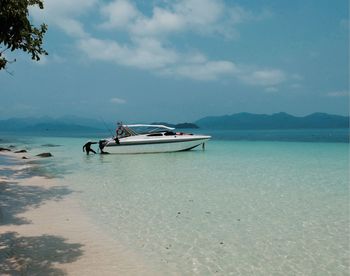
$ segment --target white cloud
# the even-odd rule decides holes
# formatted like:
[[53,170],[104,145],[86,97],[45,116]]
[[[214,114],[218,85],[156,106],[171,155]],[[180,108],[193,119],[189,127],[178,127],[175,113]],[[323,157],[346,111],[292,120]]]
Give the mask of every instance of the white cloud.
[[325,96],[332,97],[348,97],[349,95],[349,91],[348,91],[342,90],[344,91],[334,91],[327,93],[327,95]]
[[109,29],[123,27],[129,25],[131,21],[140,15],[138,10],[133,4],[126,0],[117,0],[101,7],[101,13],[103,17],[108,18],[105,22],[100,25],[102,28]]
[[[243,65],[236,65],[233,60],[210,59],[198,50],[185,51],[170,42],[174,35],[181,33],[191,33],[199,35],[219,35],[229,39],[238,36],[237,25],[245,22],[260,20],[270,16],[269,12],[264,11],[258,14],[237,5],[228,4],[222,0],[185,0],[163,1],[161,5],[153,4],[153,8],[150,14],[143,13],[132,0],[114,0],[107,3],[94,0],[45,0],[45,10],[31,9],[31,15],[36,19],[58,27],[75,41],[75,45],[79,51],[91,60],[110,62],[121,65],[150,71],[157,74],[177,77],[188,78],[201,81],[208,80],[216,80],[223,77],[238,79],[248,84],[266,87],[275,87],[287,80],[287,75],[280,69],[260,69],[256,66],[250,66],[255,69],[248,69]],[[127,38],[124,42],[114,39],[102,39],[96,36],[79,20],[80,16],[94,12],[99,9],[103,21],[91,24],[109,32],[123,32]]]
[[66,18],[61,20],[59,24],[60,28],[67,34],[73,37],[85,37],[89,35],[84,31],[83,25],[78,21],[73,19],[72,19]]
[[101,7],[101,13],[106,20],[100,26],[109,29],[122,27],[133,36],[155,36],[174,33],[175,32],[191,30],[197,32],[204,32],[204,29],[210,28],[212,24],[216,24],[220,21],[225,11],[225,7],[222,1],[204,0],[182,0],[174,1],[164,7],[154,6],[152,12],[151,16],[145,15],[134,5],[129,1],[125,0],[116,0],[106,5]]
[[215,80],[225,75],[233,77],[237,70],[236,66],[232,62],[226,61],[205,61],[207,62],[178,65],[173,68],[164,72],[164,73],[168,74],[172,74],[192,79],[197,80]]
[[79,41],[79,48],[92,59],[111,62],[122,65],[134,67],[141,69],[154,69],[156,73],[169,76],[173,75],[198,80],[214,80],[224,75],[229,75],[233,76],[238,70],[235,64],[229,61],[208,61],[204,55],[198,53],[192,56],[184,57],[179,53],[171,49],[165,48],[156,40],[148,39],[142,39],[138,41],[134,48],[130,48],[127,46],[123,46],[114,41],[108,40],[100,40],[93,38],[86,38]]
[[194,29],[203,28],[205,29],[221,20],[224,16],[225,10],[225,4],[220,0],[215,1],[211,0],[183,0],[177,2],[174,7],[174,10],[181,16],[188,26]]
[[249,21],[260,20],[267,17],[268,12],[264,11],[259,14],[255,14],[239,6],[226,5],[223,0],[184,0],[170,1],[162,7],[154,6],[150,17],[142,13],[131,1],[123,0],[116,0],[101,7],[100,11],[105,20],[100,26],[106,29],[122,29],[127,32],[132,36],[160,36],[173,34],[179,32],[191,32],[199,34],[211,34],[215,33],[223,35],[224,37],[231,38],[239,32],[236,29],[236,25]]
[[253,70],[244,68],[231,61],[223,60],[209,60],[201,53],[197,52],[193,54],[184,54],[163,45],[159,40],[152,38],[140,38],[135,40],[133,45],[122,45],[115,41],[111,40],[103,40],[90,37],[83,38],[78,41],[78,48],[92,60],[104,61],[145,70],[151,70],[156,73],[162,75],[187,78],[202,81],[210,81],[219,79],[223,77],[235,78],[241,80],[246,83],[252,85],[267,87],[277,86],[287,80],[286,74],[282,71],[277,69],[261,70]]
[[89,11],[97,2],[97,0],[59,0],[61,1],[53,0],[44,0],[44,9],[42,10],[37,7],[30,8],[30,14],[36,21],[40,22],[44,22],[51,26],[53,25],[58,27],[61,29],[67,34],[71,36],[86,36],[87,34],[84,30],[83,25],[77,18],[81,15]]
[[48,65],[50,63],[64,63],[66,60],[60,56],[56,54],[52,54],[50,55],[41,55],[39,61],[30,60],[34,65],[45,66],[43,65]]
[[135,67],[141,69],[153,69],[162,68],[170,64],[174,64],[178,58],[178,54],[170,49],[167,49],[162,46],[159,41],[150,39],[140,39],[133,45],[123,45],[111,40],[101,40],[94,38],[87,38],[79,40],[78,45],[79,49],[83,51],[88,57],[92,59],[113,62],[117,64]]
[[45,21],[45,22],[49,21],[53,21],[57,23],[58,18],[70,18],[74,17],[79,16],[85,13],[91,8],[99,1],[95,0],[73,0],[75,1],[69,0],[44,0],[44,9],[42,10],[37,7],[30,7],[30,14],[37,20]]
[[217,21],[221,17],[225,11],[225,3],[221,0],[183,0],[175,2],[174,10],[180,14],[181,14],[186,18],[189,23],[196,25],[201,25],[213,23]]
[[246,73],[240,77],[244,82],[251,85],[262,86],[275,86],[286,81],[287,77],[285,73],[281,70],[277,69],[265,69],[261,70],[256,70],[251,72]]
[[210,60],[203,54],[198,51],[194,54],[183,52],[171,46],[168,37],[181,32],[191,32],[203,35],[217,33],[226,37],[231,37],[238,32],[235,29],[236,25],[246,21],[263,19],[267,13],[257,15],[239,6],[231,6],[220,0],[180,0],[166,2],[162,7],[154,6],[151,15],[143,14],[131,1],[123,0],[115,0],[101,7],[100,11],[105,20],[99,27],[111,30],[121,30],[127,33],[130,39],[129,43],[124,44],[111,40],[104,40],[91,37],[79,40],[78,47],[91,59],[108,61],[123,65],[150,70],[158,74],[200,80],[215,80],[225,76],[242,79],[251,84],[266,86],[276,85],[284,81],[281,76],[282,71],[278,70],[272,71],[245,71],[236,66],[232,60]]
[[120,98],[114,97],[115,98],[111,98],[110,101],[111,103],[118,104],[125,104],[126,102],[126,100]]
[[179,53],[175,50],[174,50],[169,47],[165,47],[160,41],[150,38],[145,38],[136,40],[136,47],[128,54],[130,55],[129,64],[141,68],[160,68],[178,62],[179,57]]
[[143,16],[137,19],[135,23],[130,28],[132,35],[141,36],[154,36],[166,34],[180,31],[185,27],[185,23],[182,17],[170,11],[160,8],[156,7],[153,11],[153,17],[149,18]]

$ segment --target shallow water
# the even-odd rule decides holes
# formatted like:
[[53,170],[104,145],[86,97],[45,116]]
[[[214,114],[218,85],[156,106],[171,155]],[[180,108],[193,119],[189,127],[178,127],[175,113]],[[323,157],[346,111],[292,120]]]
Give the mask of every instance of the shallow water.
[[[46,138],[29,139],[28,145],[34,153],[49,151],[53,153],[57,172],[63,174],[75,189],[82,191],[79,195],[83,207],[108,234],[143,256],[159,271],[165,274],[231,275],[297,275],[347,275],[349,270],[349,191],[348,158],[349,144],[343,143],[240,141],[214,140],[208,143],[205,151],[199,150],[177,153],[132,155],[84,155],[81,148],[87,138]],[[46,148],[40,145],[48,143],[62,145],[62,147]]]

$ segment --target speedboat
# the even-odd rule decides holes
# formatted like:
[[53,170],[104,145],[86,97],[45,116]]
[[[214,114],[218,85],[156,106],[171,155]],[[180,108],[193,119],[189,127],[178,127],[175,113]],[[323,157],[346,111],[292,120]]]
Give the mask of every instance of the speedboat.
[[204,147],[204,143],[209,140],[211,136],[191,134],[180,132],[174,132],[175,129],[164,125],[148,125],[142,124],[126,125],[119,123],[116,132],[116,136],[99,141],[99,146],[101,153],[115,153],[119,154],[142,153],[151,153],[172,152],[185,151],[190,150],[200,145]]

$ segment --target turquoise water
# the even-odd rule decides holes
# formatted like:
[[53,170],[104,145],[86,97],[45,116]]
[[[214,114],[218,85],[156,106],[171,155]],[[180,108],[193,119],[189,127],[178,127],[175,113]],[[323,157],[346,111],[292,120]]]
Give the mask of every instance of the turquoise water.
[[[349,143],[246,141],[212,140],[208,143],[205,152],[199,149],[187,152],[159,154],[127,155],[84,155],[81,148],[87,138],[26,138],[27,146],[33,153],[47,151],[53,152],[56,166],[47,165],[46,172],[59,174],[69,181],[74,189],[81,191],[78,195],[82,206],[88,213],[109,235],[140,254],[159,271],[165,274],[202,275],[349,275]],[[47,143],[63,145],[59,147],[40,146]]]

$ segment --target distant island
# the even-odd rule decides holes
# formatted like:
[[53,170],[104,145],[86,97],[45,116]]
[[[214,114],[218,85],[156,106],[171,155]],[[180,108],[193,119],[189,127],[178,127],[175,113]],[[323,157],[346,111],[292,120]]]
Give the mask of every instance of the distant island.
[[[198,129],[196,128],[211,129],[240,130],[251,129],[296,129],[349,128],[349,116],[332,115],[325,113],[315,113],[305,116],[299,117],[282,112],[270,115],[264,114],[238,113],[230,115],[205,117],[192,123],[185,122],[176,124],[164,122],[155,122],[151,124],[160,124],[179,129]],[[11,131],[32,132],[53,131],[58,132],[62,131],[77,132],[107,132],[114,133],[115,123],[107,122],[107,123],[100,120],[83,118],[75,116],[64,116],[54,119],[49,117],[31,118],[13,118],[5,120],[0,120],[0,131]]]

